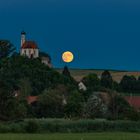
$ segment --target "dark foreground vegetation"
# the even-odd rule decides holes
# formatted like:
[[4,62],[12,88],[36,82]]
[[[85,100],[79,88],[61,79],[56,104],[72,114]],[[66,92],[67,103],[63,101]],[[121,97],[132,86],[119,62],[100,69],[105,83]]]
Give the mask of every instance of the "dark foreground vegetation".
[[19,122],[5,123],[1,123],[0,126],[0,133],[77,133],[84,132],[82,133],[101,132],[115,132],[119,131],[128,132],[140,132],[140,122],[126,121],[116,121],[98,120],[74,120],[56,119],[30,119],[32,120],[27,120]]

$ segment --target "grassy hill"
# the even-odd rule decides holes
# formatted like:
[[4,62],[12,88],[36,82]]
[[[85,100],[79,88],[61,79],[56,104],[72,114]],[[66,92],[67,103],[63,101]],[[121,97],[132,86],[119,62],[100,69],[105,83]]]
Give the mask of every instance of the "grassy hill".
[[[102,73],[104,70],[90,69],[70,69],[71,75],[77,80],[75,81],[80,81],[82,78],[91,73],[95,73],[100,77]],[[133,75],[134,76],[137,78],[140,76],[140,72],[134,71],[122,71],[114,70],[110,70],[110,72],[114,80],[118,82],[121,80],[124,75],[129,75],[129,76]],[[62,69],[56,69],[58,72],[62,73]]]

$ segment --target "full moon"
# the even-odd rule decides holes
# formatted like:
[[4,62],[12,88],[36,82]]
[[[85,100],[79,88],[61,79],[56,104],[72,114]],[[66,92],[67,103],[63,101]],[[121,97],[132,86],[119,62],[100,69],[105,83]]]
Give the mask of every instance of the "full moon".
[[67,51],[63,53],[62,56],[62,60],[67,63],[69,63],[73,61],[74,57],[73,53],[69,51]]

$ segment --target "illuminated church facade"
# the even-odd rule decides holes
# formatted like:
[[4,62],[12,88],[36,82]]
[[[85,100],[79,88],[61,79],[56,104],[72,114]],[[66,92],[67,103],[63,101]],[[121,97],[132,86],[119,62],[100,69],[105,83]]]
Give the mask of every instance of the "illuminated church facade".
[[21,46],[20,55],[27,56],[29,58],[38,58],[39,56],[39,49],[37,45],[34,41],[26,41],[26,34],[23,30],[23,32],[21,32]]

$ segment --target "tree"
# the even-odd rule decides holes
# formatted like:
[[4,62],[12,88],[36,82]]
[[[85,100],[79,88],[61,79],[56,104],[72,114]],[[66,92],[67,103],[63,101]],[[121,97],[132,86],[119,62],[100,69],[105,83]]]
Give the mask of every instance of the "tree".
[[62,74],[67,77],[71,77],[71,75],[67,66],[65,66],[63,70]]
[[136,89],[137,93],[140,93],[140,76],[139,76],[137,81],[137,85]]
[[82,81],[83,81],[83,82],[86,86],[88,90],[88,92],[98,91],[100,88],[100,80],[97,75],[98,74],[89,74],[88,76],[84,77]]
[[51,89],[50,90],[46,90],[43,92],[44,93],[40,95],[37,103],[37,108],[36,113],[38,117],[47,117],[56,118],[63,117],[64,113],[64,106],[63,101],[64,99],[59,90]]
[[137,86],[137,81],[135,77],[133,76],[129,76],[125,75],[125,77],[124,75],[120,83],[120,87],[123,92],[129,92],[127,93],[133,92],[131,93],[136,92]]
[[84,116],[87,118],[93,118],[91,119],[98,117],[96,118],[100,118],[105,117],[106,112],[107,114],[108,109],[106,103],[105,105],[102,99],[99,94],[100,93],[93,93],[89,98],[86,104],[85,103],[84,112]]
[[69,70],[67,66],[65,66],[62,72],[63,77],[66,79],[70,87],[71,86],[73,88],[77,87],[78,90],[77,83],[73,77],[71,75]]
[[102,73],[101,78],[101,85],[106,88],[112,88],[113,80],[111,74],[110,75],[109,71],[106,70]]
[[15,120],[24,118],[26,115],[26,108],[23,102],[20,102],[20,99],[15,96],[15,94],[14,89],[2,81],[0,81],[0,120],[5,121]]
[[0,40],[0,58],[4,58],[12,55],[15,51],[15,47],[14,47],[12,43],[11,45],[11,42],[7,40]]
[[65,112],[66,116],[71,118],[72,117],[80,117],[82,114],[83,109],[84,99],[82,95],[81,96],[81,92],[80,94],[77,90],[75,90],[71,92],[69,97],[68,98],[67,103],[65,107]]
[[[124,97],[117,93],[115,92],[111,91],[107,94],[110,96],[110,100],[108,106],[109,111],[111,115],[110,118],[112,119],[116,119],[114,120],[119,119],[133,119],[131,120],[136,119],[138,119],[137,113],[135,111],[124,98]],[[137,116],[132,116],[135,114]]]
[[113,81],[112,85],[112,89],[119,92],[120,90],[120,86],[118,82],[114,81]]
[[20,78],[19,84],[20,96],[25,97],[25,98],[30,95],[31,95],[32,91],[31,83],[30,83],[29,79],[25,78],[21,79]]

